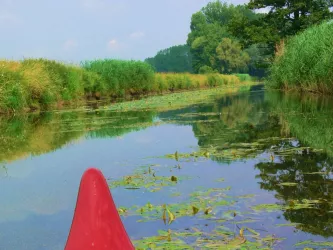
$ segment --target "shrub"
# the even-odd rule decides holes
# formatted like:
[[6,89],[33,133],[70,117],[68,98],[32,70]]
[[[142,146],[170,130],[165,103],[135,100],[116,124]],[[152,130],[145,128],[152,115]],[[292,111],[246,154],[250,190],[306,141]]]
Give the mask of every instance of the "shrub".
[[219,73],[215,70],[214,70],[209,66],[205,65],[205,66],[200,67],[199,72],[199,74],[204,74]]
[[240,82],[244,82],[248,81],[248,82],[252,81],[252,77],[248,74],[235,74],[235,76],[237,76],[239,78]]

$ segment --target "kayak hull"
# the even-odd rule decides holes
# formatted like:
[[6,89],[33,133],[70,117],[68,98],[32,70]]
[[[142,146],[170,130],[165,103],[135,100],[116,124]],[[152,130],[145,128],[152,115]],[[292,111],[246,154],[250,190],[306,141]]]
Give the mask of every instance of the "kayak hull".
[[72,223],[65,250],[85,250],[96,249],[100,250],[104,249],[123,250],[129,250],[134,249],[121,220],[114,202],[111,195],[110,190],[104,177],[101,171],[94,168],[90,168],[83,174],[80,185],[76,206]]

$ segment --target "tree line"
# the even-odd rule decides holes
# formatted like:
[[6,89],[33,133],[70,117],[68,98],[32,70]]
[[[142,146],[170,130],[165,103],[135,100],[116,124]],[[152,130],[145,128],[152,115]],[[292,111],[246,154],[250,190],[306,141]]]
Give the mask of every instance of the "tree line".
[[204,73],[217,72],[225,74],[236,73],[247,73],[254,76],[264,76],[273,60],[276,48],[281,42],[311,26],[332,18],[332,12],[333,0],[250,0],[249,4],[241,5],[235,5],[222,2],[218,0],[209,3],[199,11],[192,15],[190,26],[190,31],[186,44],[172,47],[158,52],[156,56],[145,60],[150,64],[159,72],[183,72]]

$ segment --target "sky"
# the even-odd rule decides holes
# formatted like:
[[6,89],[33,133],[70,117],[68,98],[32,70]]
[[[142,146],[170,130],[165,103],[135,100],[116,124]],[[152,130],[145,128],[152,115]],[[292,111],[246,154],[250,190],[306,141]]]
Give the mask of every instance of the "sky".
[[[109,58],[143,60],[148,57],[154,56],[159,50],[185,43],[189,31],[191,15],[199,10],[207,4],[209,0],[29,0],[0,0],[0,58],[17,60],[25,58],[36,58],[41,57],[63,61],[76,63],[80,61],[101,58]],[[228,3],[243,4],[247,0],[229,0]]]

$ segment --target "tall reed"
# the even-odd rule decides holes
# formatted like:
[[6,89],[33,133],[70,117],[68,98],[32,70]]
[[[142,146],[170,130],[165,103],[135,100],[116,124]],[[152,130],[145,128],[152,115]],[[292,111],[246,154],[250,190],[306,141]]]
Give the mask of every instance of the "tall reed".
[[233,75],[211,74],[201,74],[179,73],[156,73],[155,78],[153,89],[155,92],[174,91],[176,90],[193,89],[211,87],[216,87],[225,85],[230,84],[236,84],[240,83],[239,78]]
[[133,61],[117,60],[105,59],[103,60],[85,61],[81,63],[82,67],[86,70],[90,72],[95,72],[103,78],[107,84],[107,90],[114,95],[137,94],[146,93],[151,90],[154,80],[154,70],[150,64],[139,61]]
[[18,62],[12,61],[0,61],[0,112],[10,112],[30,110],[49,109],[56,105],[80,100],[86,97],[106,98],[119,97],[127,95],[138,95],[150,93],[157,93],[172,92],[176,90],[187,90],[196,88],[215,87],[230,84],[236,84],[240,82],[239,77],[232,75],[211,74],[203,75],[195,75],[187,73],[182,74],[166,73],[155,73],[150,65],[146,63],[138,61],[107,60],[99,60],[82,62],[81,67],[44,59],[26,59]]
[[292,38],[284,44],[279,47],[275,61],[270,70],[270,75],[268,83],[267,82],[268,87],[280,89],[296,89],[300,91],[308,91],[333,94],[333,23],[329,23],[325,22],[320,25],[316,25],[308,29]]

